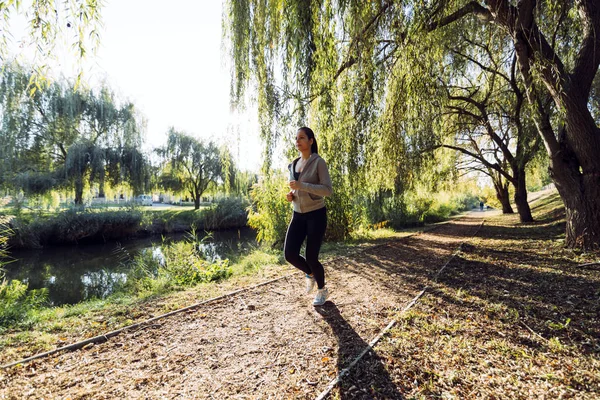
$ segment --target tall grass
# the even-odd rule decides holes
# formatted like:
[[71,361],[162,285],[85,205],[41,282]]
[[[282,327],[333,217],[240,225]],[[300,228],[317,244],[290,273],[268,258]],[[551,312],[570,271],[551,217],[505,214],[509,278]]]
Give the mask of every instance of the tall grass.
[[0,220],[0,330],[8,327],[16,323],[21,323],[27,320],[32,311],[45,304],[47,297],[47,290],[43,289],[39,290],[28,290],[28,285],[17,280],[13,280],[9,282],[5,279],[2,267],[6,262],[6,249],[8,238],[9,230]]
[[163,242],[162,246],[141,253],[133,258],[124,261],[129,270],[126,282],[120,290],[130,294],[138,294],[142,292],[150,294],[164,293],[181,288],[193,286],[199,283],[220,281],[229,277],[232,273],[228,259],[222,260],[210,261],[205,258],[200,246],[203,239],[197,239],[194,229],[186,241],[171,243]]

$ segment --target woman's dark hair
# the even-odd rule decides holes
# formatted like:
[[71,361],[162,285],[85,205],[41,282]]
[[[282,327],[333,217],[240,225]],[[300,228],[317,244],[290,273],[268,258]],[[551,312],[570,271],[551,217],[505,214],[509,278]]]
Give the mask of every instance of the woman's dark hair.
[[317,153],[318,155],[318,147],[316,139],[314,133],[310,128],[306,127],[302,127],[298,129],[298,131],[302,131],[306,134],[308,139],[313,139],[313,143],[311,146],[311,153]]

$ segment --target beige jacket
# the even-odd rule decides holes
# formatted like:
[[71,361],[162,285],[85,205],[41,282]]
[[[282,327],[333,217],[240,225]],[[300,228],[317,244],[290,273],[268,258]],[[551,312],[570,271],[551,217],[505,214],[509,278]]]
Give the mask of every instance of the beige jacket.
[[[326,163],[318,154],[312,153],[299,176],[298,182],[300,188],[293,191],[293,207],[295,212],[304,213],[316,210],[325,207],[324,197],[332,195],[332,184]],[[294,164],[300,159],[298,158],[288,165],[290,176],[290,180],[295,180],[294,175]]]

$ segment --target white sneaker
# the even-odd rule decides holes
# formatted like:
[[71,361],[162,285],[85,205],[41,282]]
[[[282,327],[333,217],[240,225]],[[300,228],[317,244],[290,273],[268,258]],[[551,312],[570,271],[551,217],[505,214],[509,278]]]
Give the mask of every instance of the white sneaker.
[[311,293],[316,285],[316,281],[314,277],[307,274],[305,275],[306,287],[306,294],[307,294]]
[[323,305],[326,301],[328,296],[328,292],[327,288],[321,288],[323,289],[318,289],[314,300],[313,303],[314,306],[319,306]]

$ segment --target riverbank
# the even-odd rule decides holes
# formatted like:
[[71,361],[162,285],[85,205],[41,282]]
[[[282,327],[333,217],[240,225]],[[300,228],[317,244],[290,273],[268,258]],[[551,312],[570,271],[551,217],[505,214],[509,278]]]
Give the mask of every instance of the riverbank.
[[15,249],[41,248],[46,246],[69,245],[84,243],[103,243],[107,241],[184,232],[193,230],[217,230],[247,227],[247,201],[236,198],[228,198],[216,202],[212,205],[195,210],[189,207],[183,208],[141,207],[131,205],[127,207],[111,209],[102,208],[72,209],[55,212],[22,212],[15,215],[7,214],[5,218],[9,229],[9,247]]

